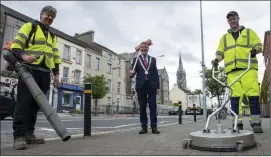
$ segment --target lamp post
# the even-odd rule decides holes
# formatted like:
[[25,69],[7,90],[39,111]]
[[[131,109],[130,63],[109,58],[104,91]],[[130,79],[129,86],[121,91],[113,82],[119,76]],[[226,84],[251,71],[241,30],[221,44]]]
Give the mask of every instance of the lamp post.
[[204,55],[204,49],[203,34],[203,27],[202,12],[202,1],[200,0],[200,16],[201,32],[201,41],[202,57],[202,63],[201,61],[202,67],[202,83],[203,99],[203,113],[205,122],[207,120],[207,116],[206,101],[206,93],[205,88],[206,90],[205,85],[206,87],[205,78],[205,70]]

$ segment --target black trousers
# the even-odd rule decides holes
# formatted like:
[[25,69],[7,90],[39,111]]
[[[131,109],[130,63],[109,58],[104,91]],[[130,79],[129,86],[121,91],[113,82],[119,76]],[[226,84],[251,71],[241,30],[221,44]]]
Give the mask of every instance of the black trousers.
[[137,91],[138,99],[140,107],[140,119],[141,125],[142,127],[146,127],[148,123],[147,112],[146,114],[147,102],[149,105],[150,115],[151,127],[157,127],[157,112],[156,95],[157,89],[152,88],[149,83],[150,82],[146,81],[144,86],[142,89],[138,90]]
[[[27,133],[33,133],[35,129],[35,125],[37,118],[37,114],[40,108],[36,102],[28,89],[28,88],[21,78],[19,76],[18,80],[17,93],[17,102],[15,106],[14,114],[13,119],[13,128],[14,132],[13,134],[14,138],[20,137],[25,135]],[[41,71],[31,69],[33,70],[29,71],[40,88],[46,94],[50,87],[50,73],[48,72]]]

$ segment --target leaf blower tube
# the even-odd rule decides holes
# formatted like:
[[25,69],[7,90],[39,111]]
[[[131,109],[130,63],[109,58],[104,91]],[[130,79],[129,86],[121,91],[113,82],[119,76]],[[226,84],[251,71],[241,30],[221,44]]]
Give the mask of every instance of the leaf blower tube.
[[32,95],[35,100],[42,110],[47,119],[50,123],[56,132],[59,136],[64,142],[69,140],[71,137],[67,130],[64,126],[57,114],[53,109],[50,104],[46,97],[39,87],[36,83],[33,77],[25,68],[22,63],[18,61],[16,57],[7,49],[3,49],[2,54],[3,52],[3,57],[14,69],[22,79],[28,88]]

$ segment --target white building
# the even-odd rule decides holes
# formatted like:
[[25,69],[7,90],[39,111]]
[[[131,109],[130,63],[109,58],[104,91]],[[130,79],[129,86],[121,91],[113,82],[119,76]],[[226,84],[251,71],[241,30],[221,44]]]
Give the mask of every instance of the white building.
[[125,60],[119,55],[113,51],[104,46],[99,44],[94,41],[94,37],[95,31],[90,31],[80,34],[76,34],[74,37],[82,41],[88,45],[89,49],[86,50],[85,65],[85,74],[96,75],[104,75],[106,78],[110,89],[107,95],[102,99],[98,100],[98,112],[105,113],[106,111],[106,107],[113,104],[113,108],[115,112],[119,112],[120,113],[123,108],[127,105],[125,97],[126,97],[126,91],[124,82],[125,80]]
[[169,98],[171,103],[169,104],[172,104],[177,103],[181,101],[182,105],[182,108],[184,111],[187,105],[187,94],[175,84],[173,88],[170,91]]

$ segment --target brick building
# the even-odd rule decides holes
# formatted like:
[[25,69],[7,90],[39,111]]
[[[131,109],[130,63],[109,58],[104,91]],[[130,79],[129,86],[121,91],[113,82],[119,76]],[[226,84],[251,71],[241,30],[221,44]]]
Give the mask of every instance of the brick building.
[[[270,117],[271,112],[270,108],[271,104],[271,42],[270,37],[271,39],[270,32],[271,31],[267,31],[265,32],[264,43],[263,50],[264,62],[266,67],[265,74],[266,80],[264,77],[262,84],[266,84],[269,87],[267,91],[268,95],[267,102],[265,103],[261,103],[261,111],[263,115],[263,117]],[[264,82],[265,81],[267,82]]]

